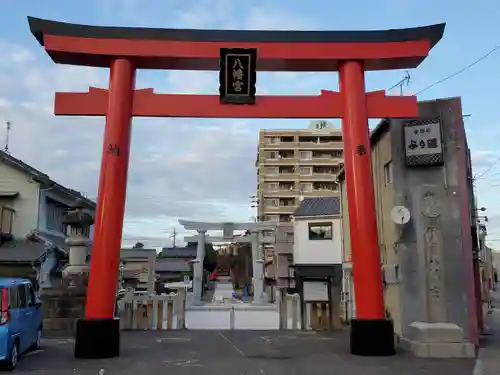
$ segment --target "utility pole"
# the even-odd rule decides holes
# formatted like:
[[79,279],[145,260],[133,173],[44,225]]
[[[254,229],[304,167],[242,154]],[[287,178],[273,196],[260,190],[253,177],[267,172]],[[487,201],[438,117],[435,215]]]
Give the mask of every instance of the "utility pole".
[[12,125],[10,121],[6,121],[6,134],[4,150],[7,153],[9,153],[9,141],[10,133]]
[[176,246],[176,238],[178,233],[177,232],[175,226],[172,234],[173,235],[170,235],[171,240],[172,238],[173,244],[174,249]]

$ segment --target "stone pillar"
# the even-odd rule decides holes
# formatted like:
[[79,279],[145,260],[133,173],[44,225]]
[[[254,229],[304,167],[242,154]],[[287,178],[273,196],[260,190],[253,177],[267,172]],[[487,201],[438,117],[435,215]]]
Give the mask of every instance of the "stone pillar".
[[260,232],[256,230],[252,230],[251,235],[252,266],[253,274],[252,278],[253,292],[253,303],[259,304],[263,304],[263,281],[264,279],[263,264],[260,258],[260,243],[261,245],[260,236]]
[[475,348],[473,344],[464,338],[464,330],[456,322],[453,309],[448,308],[454,304],[452,296],[458,280],[451,285],[449,275],[451,258],[450,253],[446,253],[446,244],[451,238],[446,225],[455,213],[446,209],[446,192],[438,185],[426,184],[413,187],[411,204],[413,209],[412,218],[415,228],[416,252],[401,251],[400,263],[406,280],[402,278],[404,287],[414,292],[408,296],[402,296],[413,300],[413,302],[405,302],[402,310],[407,316],[411,314],[413,322],[404,330],[401,340],[402,347],[411,351],[416,357],[428,357],[451,358],[466,357],[471,358],[475,356]]
[[203,263],[205,256],[205,240],[206,230],[198,230],[197,254],[196,258],[193,262],[193,294],[193,298],[192,300],[193,304],[202,304],[203,286]]
[[147,291],[149,295],[151,295],[155,294],[155,287],[156,275],[155,271],[156,259],[156,253],[154,253],[149,256],[148,261],[148,280]]
[[70,211],[65,216],[62,223],[68,227],[68,236],[65,241],[69,246],[69,264],[63,271],[63,276],[68,286],[72,287],[83,286],[87,285],[89,270],[87,262],[88,248],[90,227],[94,224],[94,219],[92,215],[84,209],[84,204],[81,200],[77,200],[72,206]]

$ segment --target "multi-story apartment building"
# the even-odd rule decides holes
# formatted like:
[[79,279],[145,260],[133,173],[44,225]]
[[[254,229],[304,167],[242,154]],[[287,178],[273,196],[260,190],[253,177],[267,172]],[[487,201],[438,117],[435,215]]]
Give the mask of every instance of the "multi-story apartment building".
[[258,182],[257,186],[258,208],[258,216],[261,221],[278,221],[285,222],[290,221],[292,214],[298,206],[300,196],[339,196],[339,190],[336,177],[342,166],[343,158],[343,146],[341,130],[326,121],[312,121],[309,128],[297,130],[261,130],[259,136],[258,154],[256,163]]
[[[341,170],[343,162],[343,145],[341,129],[326,121],[312,121],[307,129],[281,130],[270,130],[264,129],[260,131],[256,165],[257,169],[257,214],[259,221],[289,222],[299,203],[300,197],[340,196],[337,180],[337,174]],[[266,248],[267,277],[271,284],[279,286],[289,286],[291,277],[287,266],[283,262],[284,256],[275,253],[273,244],[268,244]],[[288,264],[292,264],[291,253],[290,249]]]

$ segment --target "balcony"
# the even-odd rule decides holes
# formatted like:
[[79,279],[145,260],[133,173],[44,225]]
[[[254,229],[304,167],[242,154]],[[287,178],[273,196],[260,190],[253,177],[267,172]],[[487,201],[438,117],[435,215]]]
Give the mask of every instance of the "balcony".
[[330,181],[334,181],[341,168],[340,164],[333,166],[310,166],[300,167],[300,180],[305,180]]
[[284,165],[282,166],[266,166],[263,170],[263,174],[266,180],[270,179],[275,181],[281,179],[292,179],[296,176],[295,171],[295,167],[292,165]]
[[277,205],[273,206],[266,206],[265,209],[266,214],[290,214],[294,212],[297,206],[295,205],[282,205],[278,206]]
[[266,149],[271,149],[275,148],[279,149],[290,148],[296,148],[298,145],[298,143],[294,136],[282,136],[280,137],[266,137],[264,144],[262,147]]
[[293,192],[295,189],[295,185],[294,183],[290,183],[284,182],[278,184],[278,191],[281,192]]
[[338,184],[334,182],[313,182],[312,187],[314,192],[338,192],[339,190],[338,188]]
[[342,137],[340,135],[336,136],[299,136],[299,147],[302,149],[343,149]]
[[278,150],[276,151],[266,151],[265,154],[265,163],[275,164],[276,163],[280,164],[284,163],[288,163],[289,165],[290,161],[291,161],[295,159],[295,152],[292,150]]
[[278,174],[281,175],[293,175],[295,172],[295,168],[292,166],[280,166],[278,169]]
[[282,198],[280,199],[279,200],[279,206],[282,207],[295,207],[296,205],[295,198]]
[[313,151],[312,154],[312,159],[310,160],[329,160],[327,161],[338,159],[342,159],[343,157],[343,152],[342,150],[339,150],[335,151]]

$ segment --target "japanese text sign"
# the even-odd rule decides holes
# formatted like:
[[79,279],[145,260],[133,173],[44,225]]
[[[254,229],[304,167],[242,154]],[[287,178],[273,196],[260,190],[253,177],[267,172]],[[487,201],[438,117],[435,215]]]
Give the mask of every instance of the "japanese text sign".
[[417,120],[415,121],[407,122],[404,127],[406,165],[411,166],[438,165],[443,163],[443,149],[441,133],[441,124],[439,120]]
[[221,49],[220,70],[220,101],[227,104],[255,104],[256,82],[256,65],[257,49],[226,49]]

